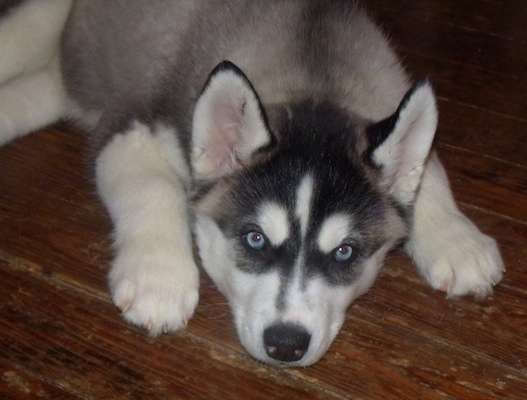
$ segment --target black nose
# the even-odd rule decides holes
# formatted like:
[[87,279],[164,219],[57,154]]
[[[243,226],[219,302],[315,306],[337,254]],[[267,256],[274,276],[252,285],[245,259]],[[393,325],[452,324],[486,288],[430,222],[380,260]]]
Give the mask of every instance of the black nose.
[[301,326],[289,323],[279,323],[266,328],[263,335],[264,343],[268,356],[279,361],[290,362],[297,361],[303,358],[309,346],[311,335],[303,328]]

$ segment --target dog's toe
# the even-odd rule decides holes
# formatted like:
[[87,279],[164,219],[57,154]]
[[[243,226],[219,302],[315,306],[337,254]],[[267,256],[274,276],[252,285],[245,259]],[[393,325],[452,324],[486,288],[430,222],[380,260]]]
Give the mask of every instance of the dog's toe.
[[491,238],[478,232],[477,235],[467,238],[461,246],[464,251],[464,257],[455,261],[451,259],[454,276],[454,283],[451,289],[448,293],[449,296],[460,296],[469,294],[473,294],[477,298],[481,299],[492,293],[493,287],[502,279],[504,268],[502,260],[496,242]]
[[412,249],[412,255],[417,264],[419,270],[427,282],[435,289],[446,292],[448,297],[453,297],[467,295],[473,295],[478,298],[483,298],[492,293],[492,289],[502,278],[504,270],[504,265],[495,240],[483,234],[471,223],[465,219],[460,219],[455,221],[446,229],[427,239],[419,240],[419,247]]
[[[157,336],[162,333],[166,333],[178,330],[185,327],[192,315],[197,304],[199,295],[197,288],[182,288],[177,285],[169,284],[158,282],[152,282],[145,284],[141,283],[135,288],[133,297],[125,301],[123,306],[119,306],[122,302],[118,301],[121,291],[119,287],[120,283],[117,282],[114,297],[114,302],[120,308],[125,319],[132,324],[140,326],[148,330],[150,336]],[[124,286],[130,286],[130,282],[125,282]]]
[[127,321],[148,330],[150,336],[157,336],[164,332],[176,331],[186,326],[197,305],[199,297],[199,284],[197,268],[191,259],[186,269],[173,264],[177,257],[151,257],[143,254],[132,257],[123,254],[119,254],[115,261],[110,274],[110,286],[114,303],[121,311]]

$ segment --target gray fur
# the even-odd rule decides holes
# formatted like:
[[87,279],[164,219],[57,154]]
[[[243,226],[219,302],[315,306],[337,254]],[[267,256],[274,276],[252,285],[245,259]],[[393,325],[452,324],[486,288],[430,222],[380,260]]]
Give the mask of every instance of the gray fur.
[[[196,239],[204,267],[231,304],[242,343],[253,356],[268,363],[292,362],[304,366],[316,361],[328,347],[342,323],[346,306],[371,285],[387,251],[407,237],[411,204],[401,204],[396,193],[389,193],[392,182],[390,174],[405,175],[410,171],[385,168],[383,143],[399,119],[399,112],[371,132],[368,127],[395,112],[410,83],[383,35],[353,1],[316,2],[299,0],[281,1],[134,1],[132,8],[129,1],[80,0],[75,2],[62,41],[62,68],[67,92],[84,114],[101,116],[94,133],[95,142],[113,148],[111,135],[124,132],[139,120],[149,126],[174,126],[184,153],[193,168],[197,195],[193,198]],[[264,251],[252,251],[244,241],[254,228],[264,238],[264,229],[255,223],[266,204],[287,213],[288,235],[279,247],[267,246]],[[325,221],[333,218],[346,222],[346,237],[335,237],[332,249],[319,249],[318,240]],[[274,334],[265,334],[262,330],[300,335],[306,347],[296,353],[286,348],[273,353]],[[311,204],[302,217],[296,216],[297,187],[309,175],[313,182]],[[432,118],[419,164],[420,171],[411,180],[409,198],[413,199],[437,122]],[[354,260],[343,264],[334,260],[340,245],[353,247]],[[259,288],[247,295],[239,281],[252,282]],[[387,152],[399,153],[404,139],[397,139]],[[432,90],[427,88],[432,116],[436,110]],[[110,275],[111,287],[119,284],[115,266]],[[112,173],[111,167],[98,175],[99,182]],[[113,300],[128,312],[128,302],[117,300]],[[150,327],[150,323],[129,317],[130,321]],[[141,213],[150,206],[147,202],[135,211]],[[303,233],[300,218],[309,220]],[[332,238],[340,230],[330,224]],[[225,243],[221,250],[209,250],[219,243]],[[114,211],[112,216],[117,222],[121,214]],[[378,147],[382,154],[373,161]],[[246,313],[246,306],[259,312]],[[330,292],[341,293],[329,300]],[[317,325],[324,318],[324,328]]]
[[144,104],[149,104],[152,114],[162,115],[178,128],[184,137],[189,137],[192,108],[210,71],[221,61],[228,60],[239,66],[251,81],[265,106],[307,99],[330,100],[338,106],[369,119],[379,119],[393,112],[409,85],[402,68],[380,32],[353,1],[336,1],[329,4],[304,0],[258,2],[254,1],[134,1],[134,7],[127,1],[82,0],[76,2],[66,28],[62,47],[64,75],[67,91],[83,110],[94,111],[109,110],[110,121],[103,117],[104,132],[113,131],[130,115],[145,114]]
[[[193,314],[199,297],[199,279],[192,243],[192,231],[204,268],[229,301],[241,343],[256,359],[273,364],[305,366],[316,362],[328,349],[343,322],[348,305],[371,287],[387,252],[403,240],[421,275],[435,288],[453,295],[487,295],[502,276],[503,264],[495,242],[480,232],[457,208],[438,158],[429,154],[437,124],[436,99],[429,82],[421,81],[410,90],[409,80],[383,34],[355,2],[342,0],[226,0],[111,0],[17,0],[0,2],[0,145],[66,116],[94,128],[92,137],[98,153],[95,163],[96,187],[115,225],[115,257],[110,268],[109,283],[113,301],[127,321],[150,330],[151,335],[182,329]],[[189,202],[191,183],[196,189]],[[24,29],[30,20],[35,29]]]
[[4,0],[0,1],[0,18],[5,17],[13,10],[18,7],[24,3],[24,0]]

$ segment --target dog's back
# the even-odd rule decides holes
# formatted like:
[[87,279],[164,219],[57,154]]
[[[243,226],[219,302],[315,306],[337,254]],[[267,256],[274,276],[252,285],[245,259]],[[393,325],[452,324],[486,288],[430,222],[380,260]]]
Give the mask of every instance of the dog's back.
[[133,8],[128,1],[81,0],[76,3],[66,30],[62,49],[65,80],[70,94],[82,108],[98,112],[115,99],[114,94],[119,93],[119,107],[137,108],[133,102],[164,102],[180,125],[182,117],[188,123],[192,107],[210,71],[222,60],[232,61],[244,71],[255,87],[265,105],[288,102],[303,98],[324,101],[329,99],[338,106],[368,118],[379,119],[393,112],[409,85],[402,68],[380,32],[354,3],[349,1],[318,2],[294,1],[199,1],[174,2],[167,0],[152,2],[144,1],[134,2]]

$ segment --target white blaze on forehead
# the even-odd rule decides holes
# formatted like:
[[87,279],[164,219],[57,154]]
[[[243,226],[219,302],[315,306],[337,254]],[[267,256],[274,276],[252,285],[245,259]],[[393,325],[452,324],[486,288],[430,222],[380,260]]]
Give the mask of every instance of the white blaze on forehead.
[[295,209],[295,214],[300,222],[300,226],[302,237],[306,235],[309,219],[312,201],[313,189],[313,180],[311,175],[306,175],[302,180],[297,190],[296,204]]
[[257,221],[259,225],[273,246],[279,246],[289,237],[290,231],[290,224],[287,211],[284,207],[276,203],[265,203],[260,208]]
[[351,225],[350,216],[345,214],[334,214],[326,219],[323,223],[318,235],[317,242],[320,250],[324,253],[328,253],[337,247],[342,241],[348,237]]

